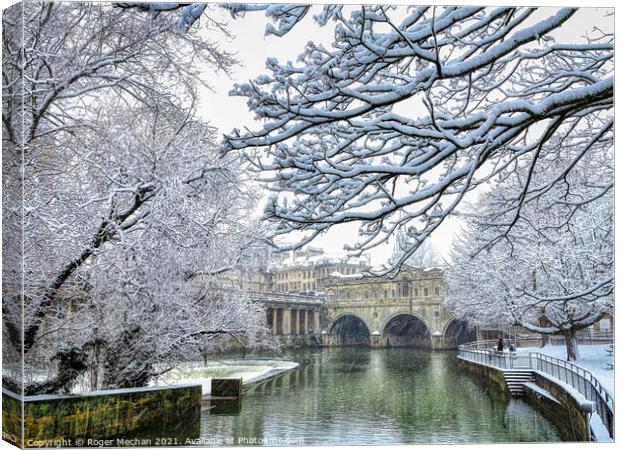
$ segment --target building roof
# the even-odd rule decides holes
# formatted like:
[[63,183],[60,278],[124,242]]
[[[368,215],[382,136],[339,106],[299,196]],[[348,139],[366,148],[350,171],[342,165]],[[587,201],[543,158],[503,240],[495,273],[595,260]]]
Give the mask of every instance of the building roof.
[[365,258],[341,256],[328,256],[324,254],[306,257],[290,257],[280,262],[273,263],[270,267],[272,269],[279,269],[301,267],[311,267],[323,265],[339,265],[368,266],[368,262]]

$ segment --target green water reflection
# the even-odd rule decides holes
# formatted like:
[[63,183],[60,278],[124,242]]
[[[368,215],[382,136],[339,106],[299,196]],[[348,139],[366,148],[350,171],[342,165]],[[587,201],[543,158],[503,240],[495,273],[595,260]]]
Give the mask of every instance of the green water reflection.
[[518,442],[560,441],[552,425],[524,401],[507,397],[492,391],[462,373],[456,364],[456,356],[449,352],[434,352],[411,349],[377,349],[339,348],[291,353],[290,358],[308,363],[299,369],[252,389],[243,399],[241,412],[237,414],[215,414],[204,411],[202,417],[202,436],[208,445],[221,444],[248,445],[255,444],[278,445],[431,443]]

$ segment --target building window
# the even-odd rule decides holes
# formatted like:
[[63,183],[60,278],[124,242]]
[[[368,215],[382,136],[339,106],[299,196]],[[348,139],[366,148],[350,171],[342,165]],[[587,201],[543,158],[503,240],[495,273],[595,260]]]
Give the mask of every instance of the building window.
[[424,290],[424,295],[427,296],[429,295],[429,291],[428,287],[425,287]]
[[435,293],[438,297],[439,295],[439,287],[436,287],[435,289]]

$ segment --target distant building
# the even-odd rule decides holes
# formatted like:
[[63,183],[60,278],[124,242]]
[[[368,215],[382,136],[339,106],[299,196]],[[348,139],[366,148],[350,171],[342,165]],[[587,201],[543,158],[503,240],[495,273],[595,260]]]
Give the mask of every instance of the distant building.
[[347,301],[357,300],[362,301],[373,300],[377,303],[388,303],[405,299],[410,299],[415,302],[443,302],[444,292],[443,274],[440,268],[419,268],[404,266],[396,277],[392,278],[384,277],[366,277],[351,274],[345,275],[337,273],[325,280],[325,293],[328,301]]
[[306,252],[289,252],[273,261],[270,270],[273,293],[314,293],[323,292],[326,279],[335,275],[359,275],[370,268],[370,260],[366,257],[357,258],[353,257],[328,257],[322,249],[309,247]]

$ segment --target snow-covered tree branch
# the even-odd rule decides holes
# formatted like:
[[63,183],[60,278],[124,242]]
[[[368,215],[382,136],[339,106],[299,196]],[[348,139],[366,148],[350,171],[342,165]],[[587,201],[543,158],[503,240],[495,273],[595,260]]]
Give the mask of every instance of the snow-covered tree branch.
[[[299,247],[340,223],[358,222],[362,241],[349,250],[357,254],[383,243],[399,229],[405,229],[412,244],[395,266],[402,264],[447,217],[457,212],[464,195],[498,176],[510,165],[527,160],[531,167],[554,154],[558,143],[569,141],[579,148],[554,179],[539,170],[510,208],[518,216],[520,205],[561,183],[583,156],[598,147],[610,145],[613,126],[613,34],[597,28],[586,34],[586,25],[575,22],[576,9],[445,7],[418,7],[409,9],[374,5],[354,8],[347,19],[341,9],[329,17],[337,21],[331,47],[309,41],[296,63],[267,60],[268,72],[247,83],[236,85],[230,95],[247,97],[249,107],[264,124],[260,129],[249,131],[234,130],[225,137],[222,148],[225,153],[243,151],[268,189],[274,191],[264,215],[278,227],[273,237],[301,231],[305,236],[287,247]],[[584,31],[584,36],[573,35],[573,42],[557,37],[567,23]]]
[[[247,218],[257,199],[243,176],[238,156],[221,156],[214,141],[215,130],[196,116],[199,64],[228,72],[235,59],[196,31],[177,33],[174,23],[163,18],[155,25],[104,4],[72,3],[30,3],[25,10],[19,5],[4,12],[5,25],[25,21],[26,41],[22,41],[21,27],[5,26],[3,63],[3,210],[11,236],[24,237],[8,247],[15,252],[9,268],[3,273],[4,351],[24,354],[27,393],[68,391],[88,369],[92,388],[142,385],[175,363],[221,345],[220,336],[234,336],[249,346],[268,345],[262,306],[249,300],[240,290],[227,289],[220,275],[235,267],[260,235],[260,227]],[[42,369],[54,374],[44,381],[39,381]],[[20,380],[8,380],[17,386]]]
[[[267,24],[265,31],[266,35],[284,36],[301,21],[310,9],[310,5],[292,4],[269,4],[223,3],[216,5],[229,12],[233,18],[241,17],[250,12],[264,11],[266,17],[272,19],[275,24]],[[115,7],[125,10],[137,10],[148,14],[152,22],[162,13],[168,13],[180,10],[177,24],[180,31],[188,31],[200,19],[210,21],[207,3],[154,3],[116,2]],[[339,13],[341,6],[325,6],[323,13],[315,18],[319,23],[334,15]]]
[[532,186],[535,197],[526,197],[520,202],[526,184],[537,178],[537,171],[543,171],[550,180],[564,171],[566,161],[572,161],[581,146],[570,147],[566,141],[564,148],[559,145],[555,159],[540,160],[532,173],[528,172],[531,163],[524,162],[522,166],[502,172],[506,177],[480,198],[470,212],[466,229],[455,246],[452,264],[447,273],[449,292],[448,305],[462,318],[479,325],[519,325],[531,331],[546,334],[561,334],[566,338],[568,359],[577,359],[578,353],[574,338],[577,331],[588,327],[613,311],[614,272],[613,251],[613,196],[609,188],[613,179],[613,147],[601,147],[589,153],[559,182],[542,193],[539,186]]

